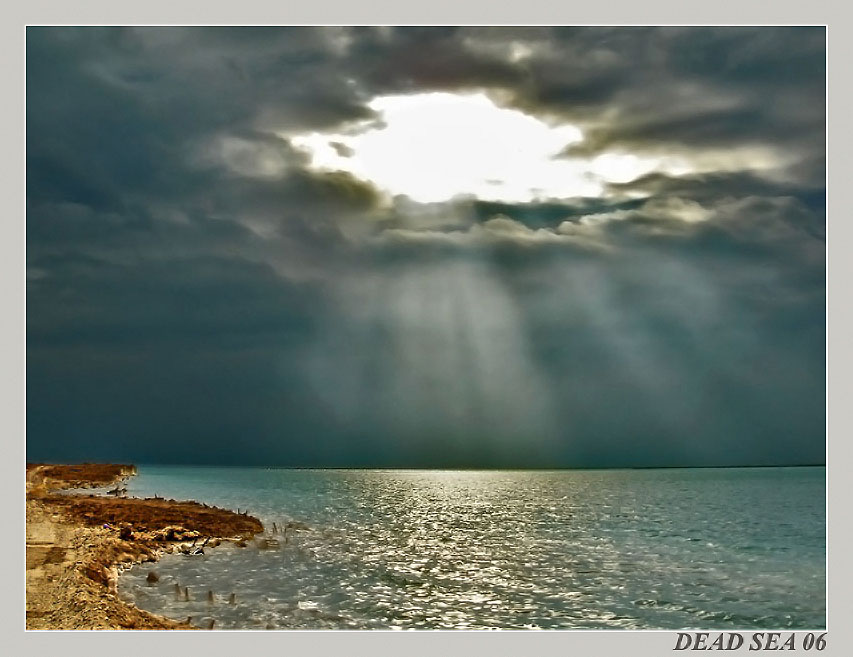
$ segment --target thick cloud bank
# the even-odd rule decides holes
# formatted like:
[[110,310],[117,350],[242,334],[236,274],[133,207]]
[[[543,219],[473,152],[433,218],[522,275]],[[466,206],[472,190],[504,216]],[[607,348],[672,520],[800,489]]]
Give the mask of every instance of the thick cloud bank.
[[[526,467],[818,463],[825,455],[825,33],[822,28],[135,28],[28,28],[27,38],[27,459],[237,463],[284,465]],[[480,94],[551,126],[571,125],[583,134],[553,156],[582,170],[613,157],[685,162],[683,170],[657,168],[628,179],[598,178],[593,196],[546,193],[516,204],[465,192],[441,202],[418,202],[349,172],[323,169],[288,134],[350,134],[384,125],[375,98],[428,93]],[[341,158],[354,155],[343,141],[332,146]]]

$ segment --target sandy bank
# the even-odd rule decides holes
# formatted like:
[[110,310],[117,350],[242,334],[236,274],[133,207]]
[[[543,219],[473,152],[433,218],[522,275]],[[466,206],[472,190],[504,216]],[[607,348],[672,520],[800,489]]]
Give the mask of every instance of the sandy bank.
[[86,488],[106,486],[117,482],[136,474],[136,467],[128,464],[98,464],[88,463],[73,465],[34,464],[28,463],[26,467],[27,471],[27,492],[37,487],[47,490],[73,488]]
[[111,485],[136,472],[133,466],[86,464],[81,466],[27,465],[26,552],[26,629],[187,629],[187,625],[142,611],[119,600],[116,593],[118,568],[142,561],[155,561],[161,553],[173,551],[210,536],[212,546],[219,540],[241,541],[263,531],[260,521],[253,517],[197,503],[158,499],[113,498],[82,495],[59,495],[52,491],[59,488]]

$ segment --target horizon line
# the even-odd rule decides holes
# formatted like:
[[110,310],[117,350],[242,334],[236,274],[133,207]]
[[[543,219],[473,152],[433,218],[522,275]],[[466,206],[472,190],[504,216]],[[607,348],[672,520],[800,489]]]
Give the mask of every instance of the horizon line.
[[[750,464],[676,465],[600,466],[540,466],[518,467],[474,466],[407,466],[403,465],[387,466],[358,466],[282,465],[206,463],[160,462],[141,462],[135,463],[127,463],[123,465],[143,466],[259,468],[277,470],[390,470],[457,471],[577,471],[600,470],[652,470],[675,469],[729,469],[827,467],[825,462],[782,464]],[[117,461],[87,461],[71,462],[25,461],[29,465],[53,465],[122,464]]]

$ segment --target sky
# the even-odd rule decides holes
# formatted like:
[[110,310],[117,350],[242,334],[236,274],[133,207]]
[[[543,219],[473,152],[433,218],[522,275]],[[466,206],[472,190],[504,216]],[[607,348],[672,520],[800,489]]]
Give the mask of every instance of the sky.
[[630,467],[823,463],[825,456],[826,295],[825,126],[825,29],[788,27],[620,27],[29,28],[26,41],[27,460],[329,467]]

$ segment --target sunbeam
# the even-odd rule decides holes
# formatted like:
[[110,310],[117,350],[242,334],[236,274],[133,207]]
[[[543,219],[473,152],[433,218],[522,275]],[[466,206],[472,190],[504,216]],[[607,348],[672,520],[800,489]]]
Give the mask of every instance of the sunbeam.
[[[395,275],[364,286],[361,282],[341,287],[340,298],[349,318],[340,334],[324,335],[311,357],[316,379],[332,412],[357,414],[368,412],[379,414],[379,421],[387,421],[402,441],[416,441],[408,447],[420,453],[433,453],[445,442],[456,452],[467,456],[486,453],[486,458],[507,456],[547,447],[557,434],[548,382],[532,356],[521,312],[485,262],[458,262],[454,263],[403,264]],[[341,404],[345,399],[357,399],[357,403]]]

